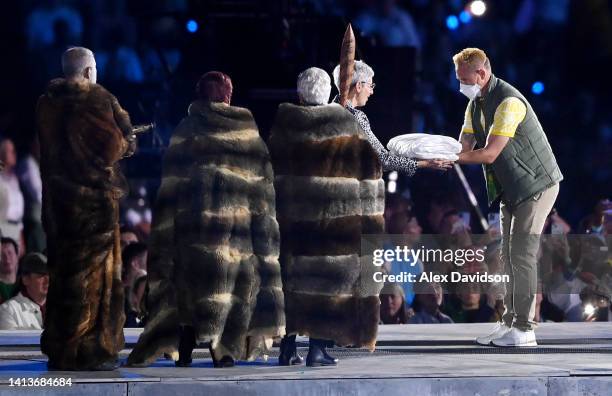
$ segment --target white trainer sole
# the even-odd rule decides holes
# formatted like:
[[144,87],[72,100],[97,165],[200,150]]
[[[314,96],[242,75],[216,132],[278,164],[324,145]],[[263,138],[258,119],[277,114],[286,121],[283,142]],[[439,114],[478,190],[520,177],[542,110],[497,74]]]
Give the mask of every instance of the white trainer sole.
[[477,338],[476,337],[475,342],[476,344],[484,346],[488,346],[491,345],[492,340],[489,339],[487,343],[486,340],[481,339]]
[[490,343],[495,346],[504,347],[534,347],[538,346],[537,341],[527,342],[529,343],[515,344],[508,344],[497,342],[496,341],[498,340],[494,340]]

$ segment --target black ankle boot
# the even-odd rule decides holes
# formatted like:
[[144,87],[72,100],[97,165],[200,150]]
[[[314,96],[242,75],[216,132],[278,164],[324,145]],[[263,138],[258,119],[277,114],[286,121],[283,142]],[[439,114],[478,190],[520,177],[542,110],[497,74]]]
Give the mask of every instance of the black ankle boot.
[[191,366],[192,360],[192,352],[196,345],[195,334],[195,329],[191,326],[185,326],[180,329],[179,354],[179,360],[175,362],[175,367],[187,367]]
[[323,340],[315,339],[310,338],[309,352],[307,356],[306,362],[306,366],[312,367],[323,366],[332,366],[337,365],[338,359],[331,356],[326,352],[325,347],[327,341]]
[[216,359],[213,352],[212,345],[209,345],[209,350],[213,363],[213,367],[218,368],[223,368],[234,367],[235,365],[235,360],[230,356],[224,356],[219,360]]
[[297,352],[296,339],[296,335],[286,336],[281,340],[279,355],[279,365],[282,366],[299,365],[303,363],[303,358]]
[[209,353],[210,353],[213,364],[213,367],[218,367],[218,362],[215,358],[213,351],[212,346],[213,345],[209,344]]
[[334,364],[337,364],[339,360],[339,359],[328,354],[324,346],[322,351],[325,358],[329,360],[334,362]]

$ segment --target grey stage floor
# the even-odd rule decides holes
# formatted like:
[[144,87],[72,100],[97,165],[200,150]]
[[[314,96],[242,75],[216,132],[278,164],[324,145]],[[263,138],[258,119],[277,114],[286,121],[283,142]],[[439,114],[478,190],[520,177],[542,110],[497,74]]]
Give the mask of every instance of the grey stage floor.
[[[292,394],[297,395],[349,394],[422,395],[490,395],[612,395],[612,323],[544,323],[536,330],[540,346],[535,348],[509,349],[476,346],[472,341],[475,335],[485,334],[492,324],[414,325],[380,326],[377,351],[372,354],[364,350],[345,348],[332,351],[341,358],[339,366],[331,368],[281,367],[277,366],[276,347],[267,361],[241,362],[234,368],[214,369],[205,349],[196,350],[194,364],[189,368],[175,368],[173,362],[161,359],[149,368],[122,368],[113,372],[47,372],[45,358],[38,350],[39,332],[0,332],[0,395],[27,392],[31,394],[107,394],[152,396],[173,393],[181,394],[250,395]],[[73,387],[18,388],[10,386],[10,378],[56,377],[71,378]],[[121,356],[126,356],[141,331],[128,329],[126,333],[127,348]],[[298,339],[305,356],[307,343],[305,339]]]

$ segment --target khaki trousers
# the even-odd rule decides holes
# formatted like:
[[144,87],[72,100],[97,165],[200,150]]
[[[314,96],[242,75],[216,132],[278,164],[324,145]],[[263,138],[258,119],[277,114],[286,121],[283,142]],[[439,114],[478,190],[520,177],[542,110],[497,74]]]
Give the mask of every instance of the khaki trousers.
[[552,209],[559,191],[559,184],[555,184],[546,190],[513,207],[503,203],[500,204],[500,219],[502,234],[502,246],[501,257],[504,264],[505,272],[510,277],[510,282],[506,284],[505,311],[502,320],[509,327],[513,326],[520,330],[532,330],[535,325],[534,321],[538,280],[537,257],[540,244],[540,237],[547,217]]

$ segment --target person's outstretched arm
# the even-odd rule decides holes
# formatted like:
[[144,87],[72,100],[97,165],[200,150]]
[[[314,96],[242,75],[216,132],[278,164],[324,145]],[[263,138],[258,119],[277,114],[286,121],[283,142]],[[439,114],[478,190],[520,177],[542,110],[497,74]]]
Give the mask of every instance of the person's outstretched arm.
[[384,171],[399,171],[404,173],[409,177],[413,176],[418,168],[425,168],[425,167],[442,170],[445,170],[451,167],[450,161],[436,160],[416,160],[390,153],[382,144],[372,131],[367,117],[363,111],[355,110],[355,116],[358,122],[366,134],[368,140],[376,152],[382,164]]

